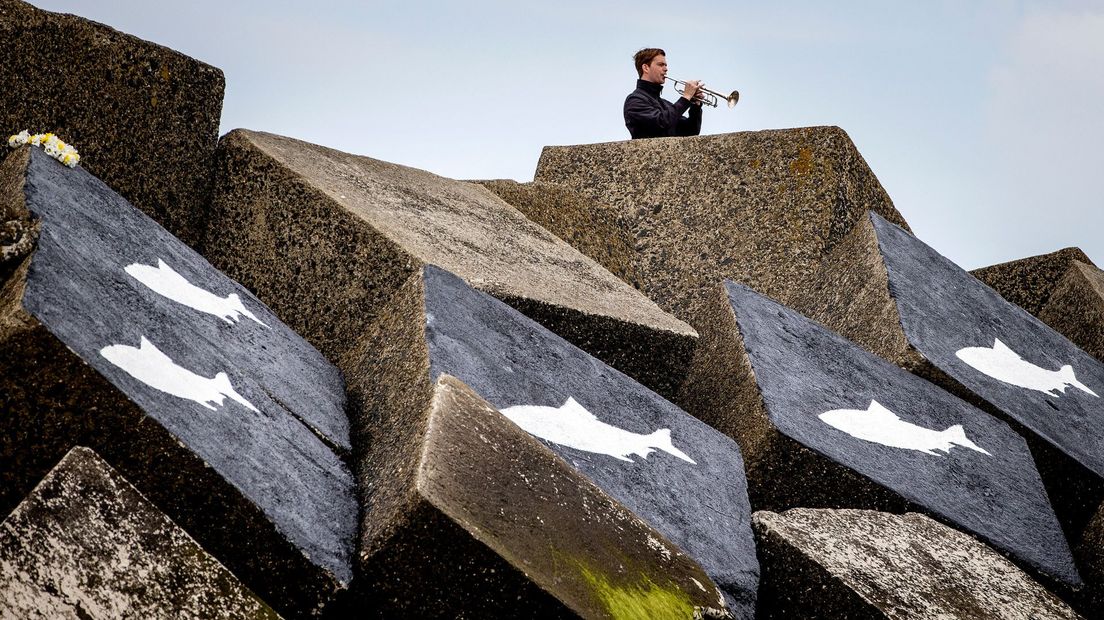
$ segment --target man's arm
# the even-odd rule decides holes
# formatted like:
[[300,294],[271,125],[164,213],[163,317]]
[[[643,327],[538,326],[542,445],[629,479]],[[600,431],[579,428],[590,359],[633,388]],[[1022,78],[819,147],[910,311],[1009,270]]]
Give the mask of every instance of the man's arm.
[[[702,112],[702,106],[699,102],[689,106],[689,118],[679,118],[677,136],[695,136],[700,134],[703,115]],[[680,99],[680,101],[685,101],[685,99]]]
[[680,119],[683,113],[690,107],[690,103],[687,99],[680,97],[677,102],[670,106],[646,97],[630,95],[626,100],[624,110],[626,125],[635,137],[638,133],[657,136],[675,135],[671,130],[680,126]]

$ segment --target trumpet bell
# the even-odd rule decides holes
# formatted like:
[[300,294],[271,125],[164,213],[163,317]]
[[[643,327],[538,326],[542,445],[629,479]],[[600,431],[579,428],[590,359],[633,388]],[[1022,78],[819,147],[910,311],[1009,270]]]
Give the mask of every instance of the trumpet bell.
[[728,108],[733,108],[738,102],[740,97],[739,92],[734,90],[726,99],[728,104]]

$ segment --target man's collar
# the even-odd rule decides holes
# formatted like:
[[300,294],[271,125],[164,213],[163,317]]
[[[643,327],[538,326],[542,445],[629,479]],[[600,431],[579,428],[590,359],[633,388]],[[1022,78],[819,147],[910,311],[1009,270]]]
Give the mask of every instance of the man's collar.
[[642,89],[646,92],[658,98],[663,88],[663,84],[659,84],[642,79],[638,79],[637,84],[637,88]]

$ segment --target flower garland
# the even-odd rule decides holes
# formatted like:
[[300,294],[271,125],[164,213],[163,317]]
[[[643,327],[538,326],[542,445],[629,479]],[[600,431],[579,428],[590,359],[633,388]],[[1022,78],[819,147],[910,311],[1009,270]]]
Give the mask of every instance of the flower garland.
[[70,168],[76,167],[80,160],[80,155],[72,145],[67,144],[51,133],[30,135],[26,129],[18,134],[9,137],[8,143],[11,148],[17,148],[26,144],[42,147],[47,155],[51,156]]

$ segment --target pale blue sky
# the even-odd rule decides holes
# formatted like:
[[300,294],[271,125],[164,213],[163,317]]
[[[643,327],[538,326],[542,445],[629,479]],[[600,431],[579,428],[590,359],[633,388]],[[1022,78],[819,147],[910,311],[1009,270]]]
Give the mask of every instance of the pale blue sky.
[[673,77],[703,80],[717,91],[741,90],[736,109],[706,110],[703,134],[836,124],[847,131],[917,235],[966,269],[1077,245],[1104,267],[1102,176],[1104,163],[1104,0],[1014,1],[1009,0],[778,2],[587,2],[583,1],[359,2],[80,0],[31,0],[40,8],[78,14],[183,52],[224,70],[227,84],[221,132],[240,127],[268,131],[457,178],[532,179],[542,146],[628,139],[620,109],[636,78],[630,56],[642,46],[665,47]]

